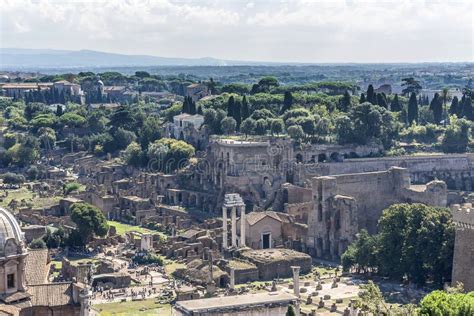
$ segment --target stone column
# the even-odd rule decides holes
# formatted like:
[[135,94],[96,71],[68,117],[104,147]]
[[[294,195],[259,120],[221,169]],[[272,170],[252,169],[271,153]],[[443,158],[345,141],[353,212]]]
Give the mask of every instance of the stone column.
[[223,214],[222,213],[223,227],[223,249],[227,249],[228,246],[227,241],[228,236],[227,227],[227,208],[225,207],[222,208]]
[[230,289],[233,290],[234,290],[235,286],[235,272],[234,268],[231,268],[230,271]]
[[80,311],[80,316],[89,316],[90,309],[90,305],[89,300],[91,296],[88,285],[86,285],[85,289],[84,289],[82,294],[80,296],[80,304],[81,308]]
[[241,242],[240,245],[241,247],[245,247],[246,245],[246,240],[245,228],[246,224],[245,213],[245,207],[241,206],[240,207],[240,215],[241,213],[240,219],[241,223],[240,228],[240,238]]
[[231,213],[232,231],[232,246],[235,247],[237,246],[237,240],[236,223],[236,207],[232,207]]
[[299,284],[299,280],[300,266],[291,266],[293,274],[294,296],[300,297]]
[[[20,291],[24,291],[27,289],[26,282],[26,257],[21,257],[18,264],[16,278],[17,276],[17,289]],[[6,277],[5,275],[5,279],[6,281]]]

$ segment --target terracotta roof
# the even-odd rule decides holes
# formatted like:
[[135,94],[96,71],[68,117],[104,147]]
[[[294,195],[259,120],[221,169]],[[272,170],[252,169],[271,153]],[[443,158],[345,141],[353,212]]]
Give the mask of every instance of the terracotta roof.
[[266,217],[270,217],[280,222],[282,221],[276,212],[272,211],[267,211],[265,212],[252,212],[248,214],[246,214],[245,218],[249,225],[252,226],[256,224],[258,222]]
[[10,316],[10,315],[14,316],[19,315],[21,309],[13,305],[10,305],[0,304],[0,315],[3,316]]
[[44,284],[30,285],[28,288],[28,292],[32,295],[31,300],[33,306],[46,306],[50,307],[68,305],[73,304],[72,291],[72,283],[68,282],[63,283],[54,283]]
[[26,283],[29,285],[43,284],[47,282],[47,278],[49,273],[50,264],[48,262],[49,256],[48,249],[30,249],[26,258],[26,264],[25,271]]
[[12,303],[23,300],[30,297],[30,294],[26,292],[20,291],[19,292],[15,292],[10,294],[4,294],[0,296],[0,300],[8,304],[8,303]]

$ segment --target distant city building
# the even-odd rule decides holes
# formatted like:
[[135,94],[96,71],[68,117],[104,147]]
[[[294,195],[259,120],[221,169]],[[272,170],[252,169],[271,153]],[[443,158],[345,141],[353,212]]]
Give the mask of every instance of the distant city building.
[[375,93],[384,93],[384,94],[388,95],[392,93],[392,86],[389,84],[382,84],[382,85],[374,90]]
[[190,85],[186,87],[186,96],[191,97],[191,99],[195,102],[209,95],[210,95],[208,88],[205,84],[196,83]]

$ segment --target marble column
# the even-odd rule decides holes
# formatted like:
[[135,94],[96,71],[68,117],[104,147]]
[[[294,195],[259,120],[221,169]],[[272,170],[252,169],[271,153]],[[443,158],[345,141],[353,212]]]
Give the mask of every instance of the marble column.
[[237,245],[237,240],[236,223],[236,207],[232,207],[231,214],[232,230],[231,235],[232,233],[232,247],[236,247]]
[[235,272],[234,268],[231,268],[230,271],[230,289],[234,290],[235,286]]
[[223,249],[227,249],[228,246],[227,241],[228,236],[227,225],[227,208],[225,207],[222,208],[223,214],[222,213],[223,227]]
[[245,213],[245,208],[244,206],[240,206],[240,215],[241,213],[240,220],[240,245],[241,247],[245,247],[246,245],[246,240],[245,228],[246,224]]
[[300,266],[291,266],[293,274],[294,296],[300,297],[299,284],[299,280]]

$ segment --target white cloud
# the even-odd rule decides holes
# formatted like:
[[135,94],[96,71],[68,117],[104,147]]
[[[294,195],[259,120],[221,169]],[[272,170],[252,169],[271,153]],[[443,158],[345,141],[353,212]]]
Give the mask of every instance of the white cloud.
[[286,1],[268,0],[257,1],[239,0],[228,1],[208,0],[93,0],[3,0],[0,10],[1,30],[0,47],[56,48],[61,49],[92,49],[124,53],[149,54],[168,56],[197,57],[210,56],[229,59],[317,62],[347,61],[373,62],[390,61],[450,61],[473,60],[473,3],[469,0],[448,1],[436,0],[291,0]]

